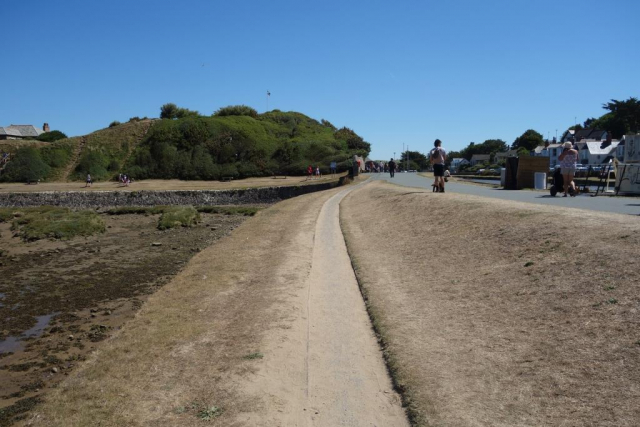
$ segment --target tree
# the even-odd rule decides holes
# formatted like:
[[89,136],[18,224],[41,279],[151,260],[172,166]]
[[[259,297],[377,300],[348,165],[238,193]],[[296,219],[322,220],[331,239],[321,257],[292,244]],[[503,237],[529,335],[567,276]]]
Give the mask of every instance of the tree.
[[506,142],[500,139],[489,139],[480,144],[476,144],[472,142],[465,148],[461,150],[458,157],[462,157],[468,160],[470,160],[474,154],[494,154],[498,152],[502,152],[507,151],[509,147]]
[[344,127],[334,132],[334,138],[339,141],[341,140],[347,142],[347,148],[353,151],[354,154],[357,154],[363,157],[367,157],[370,152],[371,147],[369,143],[363,140],[363,138],[358,135],[352,130],[346,127]]
[[610,102],[603,104],[603,108],[611,112],[599,118],[596,123],[599,129],[611,131],[613,137],[619,139],[625,134],[640,131],[640,102],[637,98],[631,97],[628,100],[620,101],[613,99]]
[[530,129],[525,131],[522,135],[515,139],[512,145],[512,149],[519,150],[521,147],[529,151],[533,150],[536,147],[544,144],[543,136],[539,133],[534,130]]
[[24,147],[17,150],[11,161],[8,162],[1,177],[3,181],[14,182],[35,182],[44,178],[50,173],[50,168],[42,159],[38,150],[32,147]]
[[294,162],[298,160],[300,156],[300,151],[298,146],[293,144],[289,140],[285,140],[281,146],[275,151],[272,157],[275,160],[281,165],[288,167]]
[[332,123],[327,120],[323,119],[321,119],[321,123],[322,125],[331,129],[334,131],[338,130],[337,129]]
[[[423,170],[428,169],[430,162],[426,155],[417,151],[404,151],[401,155],[400,163],[405,164],[407,160],[407,156],[408,154],[408,159],[410,163],[410,169]],[[411,166],[415,164],[415,167]]]
[[177,117],[178,112],[178,108],[176,104],[172,103],[165,103],[161,108],[160,118],[163,119],[173,119]]

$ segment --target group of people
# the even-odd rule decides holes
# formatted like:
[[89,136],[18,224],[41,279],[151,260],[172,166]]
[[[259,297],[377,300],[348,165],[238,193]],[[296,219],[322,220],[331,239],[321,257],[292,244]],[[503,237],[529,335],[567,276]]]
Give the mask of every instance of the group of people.
[[[449,171],[445,169],[445,164],[447,157],[446,151],[441,147],[442,143],[438,138],[434,142],[434,147],[429,154],[429,159],[433,168],[434,178],[434,182],[432,185],[434,192],[445,192],[445,182],[450,175]],[[391,158],[387,165],[391,179],[395,176],[397,165],[393,158]]]
[[125,174],[119,174],[119,176],[118,180],[120,185],[125,186],[129,186],[132,180],[131,177]]
[[307,169],[307,175],[308,175],[307,179],[314,179],[314,177],[319,179],[321,177],[321,173],[319,168],[317,165],[315,168],[311,165],[309,165]]

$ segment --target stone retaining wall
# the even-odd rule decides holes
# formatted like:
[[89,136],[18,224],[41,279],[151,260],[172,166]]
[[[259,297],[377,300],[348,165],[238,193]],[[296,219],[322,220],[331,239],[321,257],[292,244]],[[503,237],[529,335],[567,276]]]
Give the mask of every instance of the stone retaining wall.
[[126,206],[187,205],[238,205],[270,203],[306,194],[333,188],[343,184],[342,177],[339,182],[335,182],[297,186],[271,187],[229,190],[178,190],[156,191],[108,191],[56,192],[0,193],[0,207],[28,207],[48,205],[75,208],[96,208]]

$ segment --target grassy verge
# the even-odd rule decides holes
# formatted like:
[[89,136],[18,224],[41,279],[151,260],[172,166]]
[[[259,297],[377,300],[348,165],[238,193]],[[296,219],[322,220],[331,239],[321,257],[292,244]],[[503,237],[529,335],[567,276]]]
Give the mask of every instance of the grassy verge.
[[389,373],[394,389],[400,396],[402,400],[402,406],[406,409],[408,420],[412,426],[422,426],[426,421],[415,402],[410,389],[406,386],[406,382],[403,378],[401,368],[396,357],[389,349],[389,345],[388,332],[384,326],[383,317],[378,308],[374,305],[370,299],[368,290],[364,282],[361,268],[353,248],[352,236],[346,230],[346,225],[341,208],[340,213],[340,225],[350,259],[363,300],[375,334],[383,354],[385,365]]
[[24,241],[33,241],[47,238],[60,239],[68,239],[78,236],[88,236],[105,231],[105,224],[95,211],[73,211],[67,208],[44,206],[45,207],[15,209],[11,208],[0,209],[0,222],[13,221],[12,228]]
[[[598,425],[635,426],[640,417],[632,386],[640,380],[640,357],[637,332],[638,275],[631,262],[638,257],[640,223],[625,216],[504,201],[454,194],[442,198],[426,191],[406,193],[406,189],[375,182],[347,196],[341,204],[342,224],[350,256],[393,380],[401,393],[412,423],[417,426],[478,424],[500,426],[527,425],[587,425],[598,419]],[[425,222],[423,212],[447,212],[447,215],[433,215]],[[370,250],[385,241],[384,250]],[[580,411],[575,411],[575,402],[582,402]],[[567,224],[580,224],[579,230]]]

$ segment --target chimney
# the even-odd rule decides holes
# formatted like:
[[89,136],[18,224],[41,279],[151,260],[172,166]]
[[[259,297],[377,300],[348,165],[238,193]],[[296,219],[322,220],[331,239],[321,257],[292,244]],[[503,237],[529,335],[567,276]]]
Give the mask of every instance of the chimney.
[[611,132],[607,132],[606,142],[610,144],[612,143],[612,136]]
[[44,123],[43,128],[43,132],[50,132],[50,128],[48,123]]

